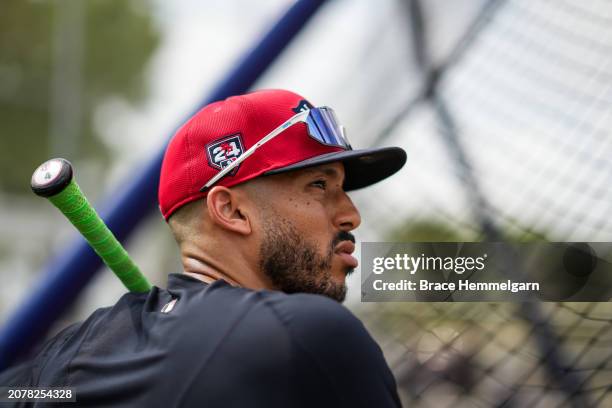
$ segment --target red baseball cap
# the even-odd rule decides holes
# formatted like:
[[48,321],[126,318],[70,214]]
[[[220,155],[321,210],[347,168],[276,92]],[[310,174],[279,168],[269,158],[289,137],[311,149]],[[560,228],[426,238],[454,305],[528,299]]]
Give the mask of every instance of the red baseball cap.
[[[306,99],[295,93],[284,90],[261,90],[209,104],[198,112],[179,129],[168,145],[162,164],[158,196],[160,209],[166,221],[180,207],[192,201],[205,197],[207,193],[201,189],[209,180],[276,128],[298,113],[313,107]],[[298,123],[285,129],[282,133],[260,147],[250,156],[215,184],[230,187],[256,177],[281,173],[338,161],[344,163],[345,173],[344,190],[349,191],[373,184],[397,172],[406,162],[406,153],[402,148],[394,147],[354,150],[350,147],[325,144],[311,137],[305,123]]]

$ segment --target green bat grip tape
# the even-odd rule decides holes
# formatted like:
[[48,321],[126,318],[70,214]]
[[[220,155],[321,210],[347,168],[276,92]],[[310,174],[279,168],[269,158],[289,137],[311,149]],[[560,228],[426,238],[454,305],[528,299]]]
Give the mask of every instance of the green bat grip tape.
[[131,292],[148,292],[152,286],[131,259],[125,250],[105,224],[85,197],[75,181],[71,180],[69,184],[60,192],[47,198],[56,206],[81,233],[95,251]]

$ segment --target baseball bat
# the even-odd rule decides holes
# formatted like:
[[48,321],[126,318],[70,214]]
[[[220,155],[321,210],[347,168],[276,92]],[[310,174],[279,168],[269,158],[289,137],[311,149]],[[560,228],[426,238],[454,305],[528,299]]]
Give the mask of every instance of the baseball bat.
[[31,179],[31,187],[34,193],[47,199],[62,212],[83,236],[94,250],[129,290],[133,292],[146,292],[151,289],[151,285],[110,230],[103,221],[81,191],[73,176],[73,169],[70,162],[61,158],[55,158],[47,161],[39,166],[34,172]]

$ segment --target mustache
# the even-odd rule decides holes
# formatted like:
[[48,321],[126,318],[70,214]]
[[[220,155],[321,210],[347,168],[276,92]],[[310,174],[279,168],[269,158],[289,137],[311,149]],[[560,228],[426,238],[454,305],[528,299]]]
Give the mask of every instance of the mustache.
[[350,241],[355,244],[355,236],[349,232],[345,231],[340,231],[336,236],[332,242],[332,248],[335,248],[340,242],[345,241]]

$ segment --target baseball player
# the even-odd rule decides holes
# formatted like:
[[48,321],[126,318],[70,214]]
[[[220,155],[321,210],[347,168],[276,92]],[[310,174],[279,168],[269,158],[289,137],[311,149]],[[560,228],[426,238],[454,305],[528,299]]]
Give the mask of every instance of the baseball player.
[[0,385],[72,388],[79,406],[126,407],[400,407],[395,381],[380,349],[360,322],[341,304],[346,294],[345,280],[358,264],[352,254],[356,241],[351,232],[359,226],[361,217],[346,192],[373,184],[398,171],[406,161],[405,151],[397,147],[353,150],[331,107],[315,107],[298,94],[283,90],[264,90],[226,99],[206,106],[179,129],[167,148],[161,170],[159,190],[159,208],[177,242],[185,272],[169,276],[167,290],[156,287],[144,294],[127,293],[112,307],[99,309],[83,322],[69,326],[42,346],[34,358],[0,374]]

